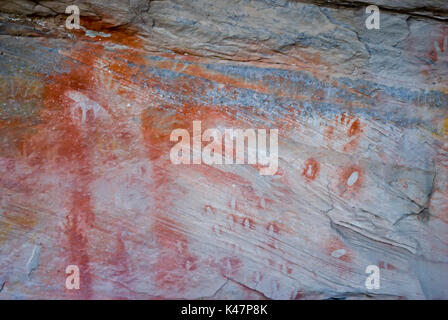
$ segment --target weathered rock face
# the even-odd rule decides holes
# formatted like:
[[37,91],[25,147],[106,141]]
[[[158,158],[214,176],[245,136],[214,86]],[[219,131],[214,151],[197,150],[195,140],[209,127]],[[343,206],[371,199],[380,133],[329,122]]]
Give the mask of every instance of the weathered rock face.
[[[239,1],[178,0],[156,1],[78,1],[82,29],[65,29],[65,9],[72,1],[12,1],[0,1],[0,298],[210,298],[257,299],[362,298],[448,299],[448,5],[445,0],[299,1],[275,0]],[[276,175],[261,175],[257,165],[174,165],[170,160],[170,133],[179,127],[191,131],[193,121],[202,120],[202,128],[279,129],[278,168]],[[371,3],[381,7],[381,30],[367,30],[365,8]],[[80,290],[66,289],[66,266],[75,264],[80,270]],[[380,289],[366,289],[366,267],[371,264],[380,267]]]

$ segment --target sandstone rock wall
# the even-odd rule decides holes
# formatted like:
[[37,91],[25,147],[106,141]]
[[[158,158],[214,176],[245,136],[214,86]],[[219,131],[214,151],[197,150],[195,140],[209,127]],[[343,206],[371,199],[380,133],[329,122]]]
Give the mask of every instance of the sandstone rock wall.
[[[379,299],[448,299],[448,3],[442,0],[301,1],[273,0],[60,1],[1,0],[0,11],[0,298],[135,298],[320,299],[324,298]],[[191,129],[194,120],[202,120],[202,128],[279,128],[279,170],[274,176],[262,176],[255,165],[173,165],[170,160],[170,133],[177,128]],[[66,290],[66,265],[78,265],[81,272],[81,290]],[[365,8],[372,3],[381,9],[381,29],[367,30]],[[81,14],[81,29],[66,30],[66,6],[78,4]],[[367,265],[377,265],[381,272],[381,288],[374,291],[365,287]]]

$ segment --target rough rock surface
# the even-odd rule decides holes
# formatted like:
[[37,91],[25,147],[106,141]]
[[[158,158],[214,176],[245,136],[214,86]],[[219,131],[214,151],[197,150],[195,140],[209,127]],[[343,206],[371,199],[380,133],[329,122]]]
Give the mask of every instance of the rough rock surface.
[[[448,2],[444,0],[303,0],[266,0],[64,1],[0,0],[0,299],[35,298],[175,298],[292,299],[335,298],[448,299]],[[279,128],[279,169],[276,175],[264,176],[252,165],[173,165],[170,161],[170,132],[177,128],[191,128],[192,120],[202,120],[202,128]],[[65,7],[74,3],[80,7],[82,29],[65,29]],[[381,30],[367,30],[365,7],[371,3],[381,7]],[[80,266],[81,290],[66,290],[66,265]],[[365,289],[367,265],[379,265],[382,285],[378,290]]]

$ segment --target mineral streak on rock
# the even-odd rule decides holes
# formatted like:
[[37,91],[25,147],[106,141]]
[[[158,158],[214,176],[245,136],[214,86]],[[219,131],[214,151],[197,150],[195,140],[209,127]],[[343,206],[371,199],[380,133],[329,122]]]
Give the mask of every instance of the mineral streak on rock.
[[[370,0],[353,2],[340,0],[119,1],[79,0],[82,29],[65,30],[65,1],[1,0],[0,11],[0,299],[109,298],[159,299],[168,298],[298,299],[337,298],[448,299],[448,7],[445,0]],[[203,128],[279,128],[279,169],[274,176],[261,176],[256,165],[173,165],[170,160],[170,132],[181,127],[192,133],[192,121],[201,121]],[[367,30],[365,7],[373,3],[381,8],[381,30]],[[367,265],[377,265],[381,272],[381,289],[368,291],[365,286]],[[66,266],[77,265],[80,270],[80,291],[65,288]]]

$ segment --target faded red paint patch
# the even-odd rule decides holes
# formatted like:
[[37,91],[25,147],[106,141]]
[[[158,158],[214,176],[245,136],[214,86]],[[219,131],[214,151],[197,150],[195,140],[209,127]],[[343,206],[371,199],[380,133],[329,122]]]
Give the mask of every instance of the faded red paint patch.
[[349,250],[345,245],[339,238],[335,237],[330,237],[324,244],[325,251],[329,254],[327,255],[334,256],[334,251],[340,252],[344,249],[344,254],[341,253],[339,254],[340,256],[336,258],[345,262],[352,262],[353,258]]
[[344,112],[339,115],[335,115],[333,121],[329,120],[332,124],[326,126],[323,132],[324,139],[327,141],[329,147],[333,148],[339,151],[342,151],[346,153],[353,153],[359,145],[361,134],[363,131],[363,127],[361,119],[349,114]]
[[[66,93],[75,92],[98,104],[114,119],[113,108],[108,105],[108,99],[98,87],[96,79],[98,61],[102,61],[106,54],[103,44],[78,34],[84,41],[78,41],[68,50],[61,50],[61,55],[66,57],[65,61],[68,72],[48,76],[43,91],[43,108],[39,114],[41,122],[36,128],[37,132],[28,142],[26,148],[32,152],[34,165],[55,161],[61,167],[66,168],[67,179],[71,184],[72,193],[68,195],[68,213],[64,230],[67,246],[66,264],[78,265],[82,275],[82,282],[80,291],[67,291],[68,296],[79,298],[92,298],[92,277],[90,266],[92,259],[89,255],[90,248],[89,237],[91,231],[95,226],[95,215],[91,197],[90,185],[96,179],[92,169],[95,164],[94,156],[95,144],[95,138],[100,130],[98,123],[94,123],[93,110],[86,110],[85,121],[81,121],[81,109],[72,99],[68,97]],[[84,18],[83,23],[90,30],[109,32],[112,36],[107,40],[134,48],[139,46],[131,31],[121,27],[110,29],[100,21],[94,21]],[[123,242],[119,239],[117,245],[117,251],[112,261],[117,264],[117,272],[121,275],[127,272],[126,252]],[[130,139],[123,130],[120,136],[122,140]],[[129,69],[122,69],[123,74],[128,76],[132,74]],[[123,53],[133,57],[128,51],[123,49]],[[115,155],[109,154],[110,160],[115,160]],[[108,132],[115,132],[113,128],[108,128]],[[96,261],[103,257],[94,257]],[[116,124],[119,129],[121,124]],[[77,33],[84,31],[73,31]]]
[[295,294],[293,293],[291,297],[292,300],[300,300],[306,297],[306,295],[303,291],[299,290],[297,290]]
[[[94,64],[96,60],[96,54],[101,53],[103,48],[97,45],[92,45],[87,51],[84,45],[74,47],[68,54],[82,55],[87,64],[80,64],[75,61],[68,60],[70,72],[50,76],[44,91],[43,99],[45,108],[41,114],[44,124],[39,128],[41,135],[36,135],[36,139],[31,141],[29,147],[40,155],[40,162],[52,155],[60,166],[67,168],[68,179],[72,179],[72,189],[69,212],[66,218],[65,232],[68,244],[67,264],[78,265],[83,277],[82,285],[80,291],[70,291],[69,294],[82,298],[90,298],[92,294],[89,249],[88,231],[94,227],[95,217],[89,187],[91,183],[95,178],[92,169],[93,163],[92,154],[94,146],[90,135],[94,135],[95,130],[91,125],[91,118],[87,117],[83,127],[75,120],[71,111],[73,107],[73,101],[66,97],[66,92],[71,91],[82,92],[82,94],[94,101],[97,99],[95,92],[96,85],[93,81]],[[54,132],[50,134],[45,128],[53,128]]]
[[356,119],[352,121],[347,133],[348,136],[351,137],[355,135],[358,135],[361,131],[361,126],[360,121],[357,117]]
[[167,292],[181,292],[188,289],[188,272],[198,269],[198,258],[189,252],[189,243],[184,231],[186,227],[175,220],[175,212],[172,212],[171,205],[175,198],[170,189],[175,183],[175,178],[171,173],[172,164],[169,159],[169,151],[172,145],[169,138],[172,130],[176,128],[185,128],[192,125],[188,121],[177,113],[172,113],[161,107],[148,109],[142,113],[141,120],[142,124],[141,129],[147,152],[147,156],[152,162],[152,177],[153,181],[152,192],[154,196],[154,206],[150,213],[154,220],[151,229],[160,252],[155,265],[155,284],[161,289],[167,290]]
[[170,291],[181,292],[188,289],[189,278],[187,273],[194,271],[198,268],[198,257],[190,253],[188,247],[188,241],[184,234],[180,231],[181,226],[169,218],[158,213],[156,215],[156,220],[151,229],[156,238],[157,244],[160,251],[155,266],[155,274],[156,272],[155,282],[158,287]]
[[324,131],[324,135],[327,140],[331,140],[333,137],[334,131],[334,127],[332,126],[326,126],[325,130]]
[[438,56],[438,50],[436,49],[436,45],[437,43],[439,50],[440,48],[442,54],[448,54],[444,52],[444,42],[446,37],[448,37],[448,27],[444,26],[443,25],[441,29],[438,33],[436,37],[432,42],[426,54],[426,57],[437,63],[442,58]]
[[407,49],[411,54],[423,57],[418,61],[424,61],[420,65],[422,75],[426,78],[427,81],[433,81],[437,78],[437,82],[446,82],[447,76],[446,64],[444,59],[448,54],[444,48],[444,42],[448,37],[448,26],[442,25],[439,30],[432,28],[428,33],[428,37],[424,40],[423,44],[427,49],[422,53],[419,49],[417,53],[415,48],[420,48],[422,45],[422,39],[414,37],[408,41]]
[[233,224],[235,224],[239,225],[247,230],[255,230],[256,228],[256,226],[254,220],[248,217],[239,216],[234,214],[230,214],[229,216]]
[[394,265],[390,264],[387,264],[387,269],[390,270],[396,270],[397,269]]
[[350,140],[346,143],[345,143],[343,147],[343,151],[347,153],[351,153],[355,151],[359,143],[359,138],[362,131],[361,127],[361,123],[359,119],[349,115],[345,115],[345,113],[343,113],[341,117],[341,122],[346,128],[346,135]]
[[120,277],[127,276],[129,272],[128,261],[128,254],[124,243],[121,237],[117,236],[116,242],[115,249],[111,257],[110,262],[112,264],[115,266],[114,275]]
[[364,181],[364,170],[360,166],[356,165],[352,165],[345,168],[340,169],[339,172],[338,190],[341,196],[343,195],[347,196],[358,193],[361,189],[363,185]]
[[[290,211],[286,211],[280,216],[279,220],[282,230],[291,235],[297,234],[297,232],[301,229],[300,218],[299,214]],[[304,240],[308,238],[307,237],[306,235],[300,235],[302,236]]]
[[224,277],[228,277],[235,276],[237,273],[242,267],[242,262],[238,257],[234,256],[228,256],[230,257],[225,257],[216,262],[216,261],[211,262],[209,265],[215,269],[219,270],[220,274]]
[[281,230],[281,227],[279,223],[275,221],[268,223],[265,228],[269,232],[267,233],[275,234],[279,234]]
[[383,261],[379,261],[378,263],[378,267],[381,269],[385,269],[390,270],[392,271],[397,269],[394,265],[387,263]]
[[314,159],[308,159],[305,163],[303,168],[302,175],[303,176],[304,176],[307,181],[310,181],[315,180],[319,173],[320,169],[320,163],[318,162]]

